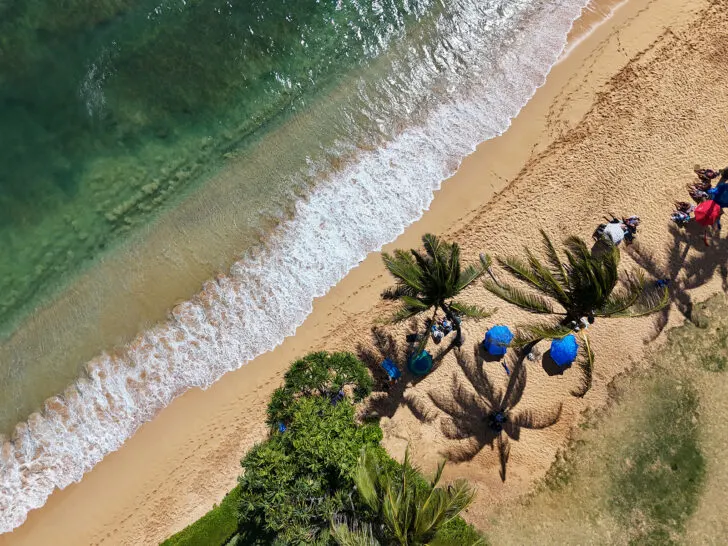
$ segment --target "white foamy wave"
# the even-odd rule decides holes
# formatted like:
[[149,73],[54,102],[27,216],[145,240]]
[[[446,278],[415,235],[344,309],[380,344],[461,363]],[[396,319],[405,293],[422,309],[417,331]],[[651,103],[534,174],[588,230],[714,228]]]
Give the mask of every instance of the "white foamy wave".
[[494,57],[493,71],[451,102],[434,108],[421,126],[406,130],[377,151],[362,152],[355,163],[317,187],[306,201],[298,203],[294,218],[282,226],[262,250],[233,265],[229,274],[208,282],[195,298],[174,308],[168,321],[140,335],[134,342],[116,355],[103,354],[87,364],[87,373],[60,396],[47,400],[44,409],[17,427],[12,439],[3,443],[0,455],[0,532],[8,532],[22,523],[31,509],[42,506],[55,488],[63,488],[78,480],[107,454],[117,449],[136,429],[190,387],[208,387],[225,373],[274,348],[293,333],[311,311],[314,298],[323,295],[370,252],[391,241],[426,210],[440,184],[478,143],[502,133],[540,84],[564,47],[567,31],[585,3],[581,0],[539,5],[537,16],[527,19]]

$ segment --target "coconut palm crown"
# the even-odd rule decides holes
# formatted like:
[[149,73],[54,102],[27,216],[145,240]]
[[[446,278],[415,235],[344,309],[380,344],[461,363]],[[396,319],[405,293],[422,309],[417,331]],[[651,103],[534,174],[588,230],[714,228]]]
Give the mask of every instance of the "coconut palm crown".
[[[647,315],[661,310],[669,304],[669,293],[667,287],[650,287],[642,270],[620,273],[619,268],[620,253],[617,247],[611,244],[597,253],[592,253],[583,239],[574,236],[567,238],[563,243],[562,257],[547,234],[541,229],[544,246],[544,260],[540,259],[530,249],[525,249],[526,259],[511,257],[498,259],[499,264],[512,276],[526,285],[521,287],[488,279],[484,281],[485,288],[498,297],[531,313],[550,316],[550,320],[537,324],[520,326],[514,344],[523,346],[537,343],[541,339],[561,338],[574,331],[580,331],[580,320],[586,317],[590,324],[597,318],[635,317]],[[585,330],[581,329],[588,360],[585,370],[590,377],[593,356]]]
[[481,255],[479,264],[462,267],[460,260],[460,247],[455,243],[446,243],[433,234],[425,234],[422,239],[425,253],[418,250],[395,250],[393,254],[383,253],[383,259],[386,269],[396,278],[396,285],[383,293],[382,298],[401,300],[402,306],[393,318],[394,322],[403,321],[434,308],[433,319],[438,309],[443,312],[456,330],[455,347],[462,344],[461,317],[484,318],[493,314],[475,305],[471,305],[454,299],[467,287],[482,276],[492,264],[488,255]]
[[441,528],[471,504],[476,492],[465,480],[459,480],[445,487],[439,486],[445,462],[440,463],[432,480],[425,484],[416,467],[411,464],[408,449],[405,453],[403,464],[394,471],[388,471],[380,465],[376,453],[370,448],[363,448],[354,476],[356,490],[361,500],[375,516],[376,526],[355,523],[351,527],[343,520],[332,522],[332,535],[335,541],[342,546],[357,545],[378,546],[382,544],[396,544],[402,546],[417,546],[429,544]]

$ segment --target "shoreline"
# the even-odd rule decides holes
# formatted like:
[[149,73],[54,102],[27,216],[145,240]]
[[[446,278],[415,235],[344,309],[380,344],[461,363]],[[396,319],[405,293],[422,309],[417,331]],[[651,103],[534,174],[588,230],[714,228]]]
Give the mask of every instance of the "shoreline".
[[[265,224],[260,232],[250,225],[249,210],[266,212],[264,191],[248,204],[238,191],[242,180],[256,180],[265,188],[279,178],[299,184],[298,176],[315,177],[295,170],[320,146],[328,147],[336,138],[326,128],[337,119],[328,111],[345,104],[349,96],[355,95],[361,76],[351,74],[290,120],[267,131],[253,151],[231,158],[229,166],[177,206],[160,217],[83,274],[56,299],[39,308],[8,340],[0,341],[0,361],[14,363],[8,370],[8,406],[0,414],[0,432],[12,437],[17,425],[37,417],[36,413],[76,381],[104,353],[116,354],[137,342],[147,332],[167,322],[174,307],[204,297],[211,280],[220,272],[230,278],[231,268],[245,274],[257,273],[245,267],[251,255],[286,243],[277,237],[301,217],[286,208],[284,216]],[[404,125],[394,133],[391,150],[351,136],[360,150],[343,157],[334,155],[311,167],[324,179],[302,193],[312,199],[326,191],[326,180],[336,181],[341,171],[345,189],[330,192],[332,197],[350,187],[352,196],[361,197],[361,218],[348,218],[359,222],[350,233],[361,236],[357,248],[346,247],[347,260],[333,276],[307,279],[306,313],[315,294],[322,294],[368,251],[395,237],[405,226],[418,217],[433,197],[432,193],[478,142],[507,129],[509,117],[516,114],[545,76],[546,71],[563,47],[563,37],[584,0],[570,0],[568,14],[559,9],[544,15],[556,26],[544,34],[549,40],[537,45],[526,36],[513,46],[524,56],[514,55],[505,65],[524,75],[511,82],[495,69],[493,78],[472,78],[463,101],[443,100],[435,110],[427,110],[423,124]],[[364,186],[379,194],[390,192],[400,199],[390,208],[367,200],[364,191],[355,191],[351,184],[361,177],[370,178]],[[375,230],[366,219],[374,205],[393,213],[392,220]],[[367,69],[365,81],[375,81],[390,68],[386,55]],[[301,243],[288,250],[298,251],[311,244],[308,237],[298,237]],[[485,57],[471,52],[472,59],[484,58],[483,67],[494,64]],[[472,135],[457,129],[469,123],[474,129]],[[523,19],[528,28],[536,28],[536,18]],[[323,213],[328,203],[322,201],[313,213]],[[266,337],[277,344],[280,337],[275,331]],[[331,254],[322,252],[321,263],[331,262]],[[246,351],[245,361],[261,351]],[[477,100],[469,101],[469,92],[476,93]],[[492,94],[492,88],[511,90]],[[451,137],[439,138],[442,129]],[[305,199],[297,199],[297,203],[305,208]]]
[[[67,528],[69,543],[103,542],[106,538],[116,542],[146,543],[161,540],[203,514],[230,489],[239,470],[237,462],[248,447],[266,433],[261,419],[269,393],[277,386],[291,359],[330,342],[326,337],[348,322],[359,313],[371,312],[372,302],[389,282],[383,273],[379,253],[372,253],[325,296],[314,301],[314,310],[301,327],[279,347],[226,376],[206,391],[195,389],[183,394],[144,426],[116,452],[110,454],[79,482],[53,494],[44,507],[31,512],[27,521],[14,532],[0,536],[0,544],[38,543],[59,535],[54,522]],[[668,0],[631,1],[586,37],[551,72],[545,82],[503,135],[484,143],[462,162],[457,174],[443,183],[428,211],[385,249],[415,246],[424,232],[446,233],[466,226],[478,211],[491,202],[534,157],[541,153],[585,114],[603,83],[615,74],[614,64],[592,72],[586,89],[581,88],[578,104],[560,103],[563,128],[549,123],[550,111],[585,61],[599,49],[614,29],[648,6],[669,4]],[[648,43],[661,33],[661,26],[641,38]],[[632,46],[633,55],[642,49],[639,39]],[[221,473],[210,481],[210,467]]]

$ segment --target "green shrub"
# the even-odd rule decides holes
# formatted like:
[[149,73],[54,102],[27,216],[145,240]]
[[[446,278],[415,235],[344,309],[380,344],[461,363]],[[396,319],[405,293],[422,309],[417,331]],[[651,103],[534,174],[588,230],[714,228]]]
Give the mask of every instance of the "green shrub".
[[431,543],[431,546],[485,546],[486,542],[477,530],[471,525],[467,523],[461,518],[457,517],[449,522],[440,529]]
[[161,546],[220,546],[224,544],[235,534],[237,526],[237,509],[239,502],[240,487],[237,486],[225,496],[220,505],[215,507],[204,516],[178,533],[163,542]]
[[293,400],[287,408],[289,419],[287,432],[274,433],[270,439],[254,447],[242,461],[244,472],[240,479],[239,528],[241,538],[237,544],[328,544],[328,526],[333,514],[344,510],[352,504],[351,496],[353,485],[352,475],[362,446],[378,446],[383,434],[377,425],[358,425],[354,419],[354,406],[347,400],[334,404],[327,398],[307,396]]
[[267,424],[275,428],[280,422],[288,423],[292,416],[292,405],[301,396],[318,396],[333,398],[346,386],[352,387],[354,401],[359,401],[371,393],[373,381],[365,365],[351,353],[340,352],[331,354],[324,352],[315,352],[295,361],[285,375],[285,384],[273,393],[267,412]]

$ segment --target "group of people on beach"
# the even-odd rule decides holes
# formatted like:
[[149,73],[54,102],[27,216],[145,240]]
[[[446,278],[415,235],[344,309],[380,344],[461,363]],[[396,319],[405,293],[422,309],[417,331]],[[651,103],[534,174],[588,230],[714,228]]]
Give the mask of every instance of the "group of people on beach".
[[[689,196],[694,203],[683,201],[675,202],[675,209],[670,219],[680,227],[686,227],[690,222],[695,221],[706,228],[704,235],[705,245],[709,244],[707,239],[708,233],[711,229],[714,233],[719,233],[721,229],[721,217],[724,209],[728,204],[728,167],[718,170],[695,166],[694,171],[698,179],[687,186]],[[623,241],[629,245],[634,241],[640,221],[639,216],[624,217],[620,219],[612,214],[610,218],[605,218],[608,222],[599,225],[592,235],[596,242],[610,242],[616,246]],[[719,179],[714,187],[713,181]]]
[[[675,209],[670,218],[680,227],[686,227],[690,222],[695,221],[706,227],[703,240],[708,244],[707,237],[708,231],[712,229],[714,233],[719,233],[721,229],[721,223],[720,219],[723,213],[723,208],[728,205],[728,167],[718,170],[697,167],[693,168],[698,180],[687,185],[688,194],[694,203],[683,201],[675,202]],[[719,179],[714,187],[713,180]]]
[[[454,330],[454,325],[445,317],[443,318],[432,321],[429,327],[429,331],[432,339],[435,344],[439,344],[444,338]],[[454,320],[460,320],[456,315]]]

